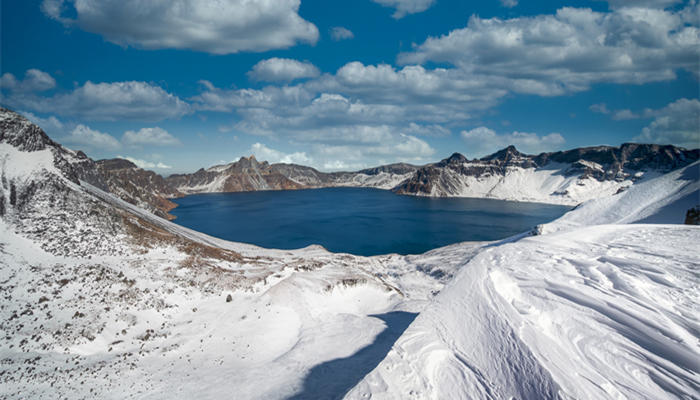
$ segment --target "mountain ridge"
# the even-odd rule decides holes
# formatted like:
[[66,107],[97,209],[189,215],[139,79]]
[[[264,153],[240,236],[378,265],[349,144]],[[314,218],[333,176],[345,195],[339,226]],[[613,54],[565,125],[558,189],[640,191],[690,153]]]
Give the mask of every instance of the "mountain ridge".
[[[312,167],[295,164],[260,162],[252,155],[230,163],[200,169],[192,173],[174,174],[166,177],[139,167],[127,160],[118,159],[93,161],[82,152],[65,149],[50,138],[40,128],[26,120],[12,122],[12,118],[3,117],[0,124],[15,124],[4,131],[16,132],[2,140],[28,148],[61,147],[70,157],[71,169],[63,167],[67,171],[77,171],[71,179],[75,182],[82,180],[113,193],[129,203],[142,206],[160,217],[174,219],[168,212],[178,205],[171,200],[188,194],[269,190],[292,190],[331,187],[369,187],[389,190],[402,195],[445,197],[472,197],[569,205],[573,206],[601,195],[610,196],[625,190],[633,184],[686,165],[700,158],[700,149],[688,150],[670,145],[625,143],[619,146],[595,146],[529,155],[519,151],[512,145],[481,158],[469,159],[459,152],[439,161],[420,166],[404,163],[394,163],[352,172],[321,172]],[[21,142],[17,136],[24,132],[31,137]]]

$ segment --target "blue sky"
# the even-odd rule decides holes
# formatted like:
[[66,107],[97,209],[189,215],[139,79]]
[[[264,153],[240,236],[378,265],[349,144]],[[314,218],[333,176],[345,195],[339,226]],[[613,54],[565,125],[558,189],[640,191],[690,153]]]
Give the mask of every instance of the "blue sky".
[[400,161],[423,164],[460,152],[472,158],[485,155],[511,144],[528,153],[634,141],[700,147],[700,13],[697,1],[652,0],[562,1],[497,0],[478,2],[435,0],[275,0],[202,2],[187,0],[8,0],[2,2],[0,78],[1,103],[33,119],[55,139],[94,158],[127,157],[146,168],[165,174],[191,171],[251,154],[272,162],[296,162],[324,170],[355,169]]

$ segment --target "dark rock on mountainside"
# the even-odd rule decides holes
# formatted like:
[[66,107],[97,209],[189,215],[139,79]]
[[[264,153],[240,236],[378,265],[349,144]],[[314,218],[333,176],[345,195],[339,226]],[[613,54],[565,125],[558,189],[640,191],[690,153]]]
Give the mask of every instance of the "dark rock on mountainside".
[[692,208],[687,211],[685,219],[684,224],[689,225],[700,225],[700,205],[699,205]]
[[6,143],[11,145],[21,151],[35,151],[44,150],[48,147],[60,147],[57,143],[50,139],[42,129],[25,118],[7,109],[0,107],[0,143]]
[[142,207],[163,218],[174,219],[168,212],[177,206],[170,198],[183,197],[182,193],[170,186],[163,177],[151,171],[141,169],[131,162],[123,159],[97,160],[98,171],[106,185],[109,192],[132,204]]

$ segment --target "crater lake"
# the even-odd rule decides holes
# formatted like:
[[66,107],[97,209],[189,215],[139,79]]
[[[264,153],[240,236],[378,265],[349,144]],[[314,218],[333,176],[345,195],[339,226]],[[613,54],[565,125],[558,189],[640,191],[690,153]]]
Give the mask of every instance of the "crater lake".
[[179,205],[170,213],[176,216],[175,223],[221,239],[252,244],[267,248],[295,249],[317,244],[333,252],[342,252],[366,256],[391,253],[408,254],[419,254],[438,247],[465,241],[488,241],[502,239],[531,229],[537,225],[554,220],[572,208],[567,206],[488,199],[416,197],[397,195],[389,191],[367,188],[325,188],[302,190],[196,194],[173,200]]

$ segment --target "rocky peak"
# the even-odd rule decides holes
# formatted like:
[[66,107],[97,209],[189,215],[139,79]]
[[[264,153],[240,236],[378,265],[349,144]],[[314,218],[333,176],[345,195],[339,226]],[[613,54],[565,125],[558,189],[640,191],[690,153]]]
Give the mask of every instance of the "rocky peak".
[[466,157],[459,153],[453,153],[451,156],[443,160],[435,165],[443,167],[449,165],[461,164],[467,162],[468,160]]
[[507,147],[481,159],[480,161],[484,161],[494,163],[501,166],[517,166],[525,168],[530,168],[537,167],[538,164],[534,161],[532,156],[527,155],[518,151],[515,146],[511,145]]
[[505,162],[526,157],[527,156],[517,150],[515,146],[509,144],[509,146],[490,155],[482,158],[481,160],[486,161],[490,161],[497,160]]
[[109,170],[130,169],[138,168],[134,163],[128,160],[119,158],[115,158],[113,159],[106,159],[97,161],[98,165],[105,170]]
[[46,149],[47,146],[54,147],[60,146],[50,139],[43,130],[24,117],[8,109],[0,107],[0,143],[7,143],[15,147],[21,151],[37,151]]

